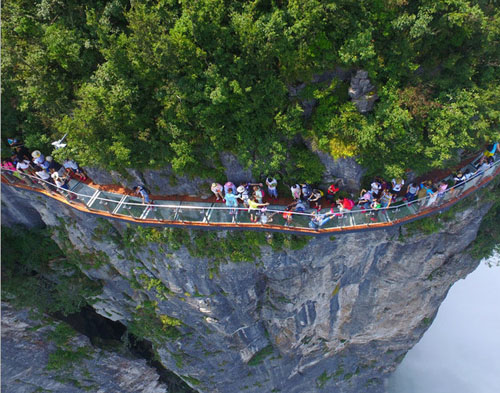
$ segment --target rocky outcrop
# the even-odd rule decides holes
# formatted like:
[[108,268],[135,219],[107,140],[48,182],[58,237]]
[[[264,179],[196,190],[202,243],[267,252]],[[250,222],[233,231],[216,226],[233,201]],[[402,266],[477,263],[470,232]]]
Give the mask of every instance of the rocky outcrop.
[[[207,179],[174,175],[172,169],[168,167],[156,170],[150,169],[143,170],[127,169],[125,175],[115,171],[109,171],[95,167],[85,167],[85,170],[94,183],[104,185],[117,184],[130,189],[137,185],[145,185],[155,195],[186,195],[205,198],[211,196],[210,187],[211,183],[215,181],[222,183],[229,180],[236,184],[248,181],[264,181],[254,177],[250,168],[245,169],[233,153],[221,152],[220,157],[226,177],[222,179]],[[361,180],[364,170],[353,158],[342,158],[335,160],[328,154],[312,147],[310,143],[305,141],[319,157],[325,168],[322,177],[322,187],[327,188],[334,180],[339,178],[343,179],[346,190],[353,192],[359,190]],[[37,217],[32,217],[27,220],[31,222]]]
[[210,196],[210,185],[212,180],[193,177],[181,176],[174,175],[172,170],[169,166],[162,169],[146,169],[141,171],[134,169],[127,169],[126,173],[122,174],[118,172],[105,170],[97,167],[84,167],[85,170],[90,178],[97,184],[117,184],[130,189],[138,185],[145,185],[153,194],[162,195],[177,195],[206,196]]
[[142,170],[132,169],[128,169],[122,174],[116,171],[109,171],[94,167],[84,167],[90,178],[97,184],[119,184],[127,188],[132,188],[137,185],[144,185],[151,190],[153,194],[164,195],[183,195],[207,197],[211,195],[210,188],[211,183],[215,181],[224,183],[229,180],[236,184],[255,180],[250,169],[245,169],[234,154],[227,152],[221,152],[220,158],[226,177],[225,179],[205,179],[197,177],[191,177],[175,175],[171,167],[166,167],[162,169],[148,169]]
[[[105,252],[110,260],[104,266],[84,271],[88,276],[104,282],[104,290],[95,309],[104,316],[128,324],[136,317],[137,307],[147,301],[157,302],[157,315],[169,316],[182,321],[179,337],[167,337],[156,344],[157,353],[164,366],[179,375],[196,390],[209,393],[261,392],[314,393],[333,391],[343,393],[374,393],[383,391],[383,380],[396,366],[429,326],[451,285],[474,269],[478,263],[462,252],[476,237],[481,220],[490,205],[469,200],[474,206],[456,213],[455,220],[442,221],[442,231],[431,235],[409,234],[405,228],[346,234],[329,238],[312,238],[303,249],[296,250],[275,248],[272,236],[267,239],[273,246],[261,246],[253,262],[224,263],[223,247],[217,246],[229,233],[217,232],[219,238],[203,245],[213,249],[213,257],[192,256],[186,247],[158,241],[136,246],[129,236],[126,247],[120,239],[127,228],[118,221],[110,221],[100,237],[94,234],[103,223],[93,216],[78,212],[47,198],[37,199],[28,193],[4,187],[2,197],[5,201],[4,215],[11,215],[8,222],[15,222],[18,211],[10,208],[12,203],[36,209],[46,225],[61,225],[57,217],[65,218],[67,238],[75,248],[85,252]],[[241,244],[242,250],[248,250],[249,245]]]
[[[305,99],[300,97],[302,91],[307,87],[308,83],[303,82],[298,84],[288,86],[289,97],[292,99],[298,99],[303,110],[303,117],[306,119],[310,118],[317,103],[317,99],[313,98]],[[339,67],[335,67],[335,69],[326,71],[320,74],[314,74],[309,83],[314,84],[329,82],[336,78],[340,80],[345,81],[351,77],[352,71]]]
[[361,188],[361,183],[362,177],[366,170],[358,164],[353,157],[335,159],[330,155],[320,150],[310,141],[305,141],[309,147],[319,158],[325,168],[322,179],[322,188],[327,189],[330,184],[340,179],[342,180],[342,189],[352,193],[357,194]]
[[[30,319],[28,310],[16,310],[6,303],[2,302],[2,356],[1,383],[2,391],[11,393],[40,392],[81,393],[91,391],[95,392],[148,393],[168,393],[166,388],[160,381],[156,370],[146,365],[145,360],[135,359],[92,347],[87,337],[75,333],[61,350],[50,338],[58,323],[45,316],[43,321]],[[72,355],[77,360],[73,363],[70,355],[64,357],[64,352],[82,355]],[[60,354],[60,361],[55,362],[56,355]],[[48,363],[51,355],[53,363]]]
[[349,87],[348,93],[360,113],[365,113],[370,112],[373,108],[375,101],[379,98],[375,91],[375,87],[371,83],[368,77],[368,71],[359,70],[351,79],[350,89]]

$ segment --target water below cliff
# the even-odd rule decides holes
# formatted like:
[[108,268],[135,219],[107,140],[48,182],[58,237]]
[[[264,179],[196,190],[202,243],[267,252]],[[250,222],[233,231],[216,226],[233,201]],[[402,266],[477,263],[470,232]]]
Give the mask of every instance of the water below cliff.
[[486,261],[482,261],[478,268],[465,279],[454,284],[440,308],[436,318],[421,340],[407,355],[389,381],[388,393],[497,393],[500,388],[500,358],[498,354],[500,350],[500,264],[500,253]]

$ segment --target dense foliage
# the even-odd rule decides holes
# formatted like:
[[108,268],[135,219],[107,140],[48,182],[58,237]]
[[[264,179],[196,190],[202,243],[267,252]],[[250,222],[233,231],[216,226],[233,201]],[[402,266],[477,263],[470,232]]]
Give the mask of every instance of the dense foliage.
[[[357,155],[361,163],[386,175],[399,175],[409,168],[419,171],[448,164],[459,149],[472,149],[499,136],[499,106],[500,12],[494,0],[372,0],[299,1],[175,0],[12,0],[2,3],[2,115],[4,136],[22,136],[29,147],[50,150],[48,142],[68,133],[69,146],[58,154],[75,156],[82,164],[98,164],[108,168],[159,167],[170,163],[176,172],[206,176],[221,175],[220,151],[232,151],[257,174],[279,172],[282,177],[313,182],[319,180],[322,165],[306,146],[306,140],[336,156]],[[313,75],[338,67],[367,70],[380,98],[372,113],[361,116],[347,97],[347,84],[334,79],[331,83],[311,83]],[[319,102],[311,117],[305,120],[300,101],[315,97]],[[290,98],[289,87],[305,82],[309,85],[298,97]]]

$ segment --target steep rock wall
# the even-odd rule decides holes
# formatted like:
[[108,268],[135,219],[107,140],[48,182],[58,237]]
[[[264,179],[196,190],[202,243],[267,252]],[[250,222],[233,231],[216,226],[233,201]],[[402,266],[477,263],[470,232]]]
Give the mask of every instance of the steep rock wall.
[[[442,231],[431,235],[411,235],[403,228],[342,235],[335,238],[312,238],[302,250],[274,250],[268,246],[261,246],[261,254],[254,262],[224,263],[215,250],[213,257],[193,257],[185,246],[173,248],[158,242],[134,246],[134,238],[125,246],[122,240],[126,231],[135,231],[134,227],[127,228],[119,221],[106,222],[43,197],[4,187],[3,212],[10,223],[22,220],[20,207],[36,209],[47,226],[60,226],[64,220],[64,231],[58,231],[57,240],[86,253],[105,253],[110,260],[84,272],[91,278],[104,280],[104,291],[95,307],[100,314],[127,324],[137,318],[137,308],[149,301],[157,302],[156,314],[181,320],[180,337],[154,338],[158,355],[165,367],[173,371],[200,392],[285,392],[296,393],[334,391],[343,392],[383,392],[383,381],[428,328],[451,285],[474,269],[478,263],[462,252],[475,238],[482,218],[489,208],[488,204],[471,198],[472,207],[457,213],[454,220],[443,222]],[[221,238],[229,234],[220,231]]]
[[50,366],[50,356],[55,354],[57,350],[62,351],[49,338],[56,328],[57,322],[47,317],[42,321],[29,316],[29,310],[17,310],[13,308],[6,302],[2,302],[2,391],[11,393],[40,392],[80,393],[88,391],[101,392],[142,393],[168,393],[166,388],[159,380],[159,376],[154,369],[146,365],[145,361],[92,347],[87,337],[75,333],[65,345],[65,350],[69,352],[81,349],[85,354],[72,365],[68,357],[60,357],[67,362],[59,367]]

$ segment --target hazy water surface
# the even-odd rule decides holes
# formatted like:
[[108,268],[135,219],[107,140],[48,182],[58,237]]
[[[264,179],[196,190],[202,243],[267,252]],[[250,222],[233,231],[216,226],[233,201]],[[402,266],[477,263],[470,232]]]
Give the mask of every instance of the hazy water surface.
[[466,278],[454,284],[440,308],[435,320],[420,342],[409,352],[389,381],[388,393],[500,393],[500,267],[496,265],[500,262],[500,255],[496,254],[487,261],[496,266],[487,267],[486,261],[482,261],[479,267]]

